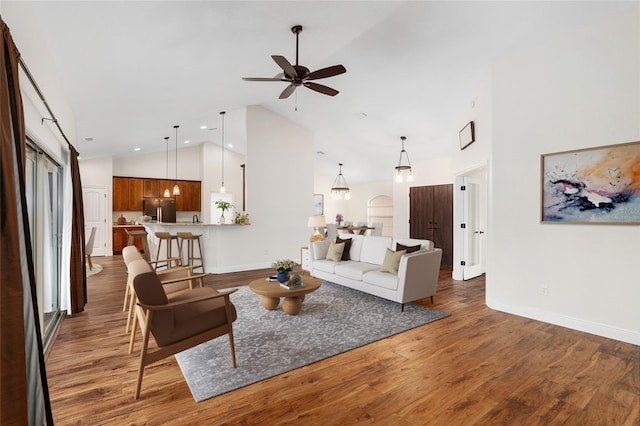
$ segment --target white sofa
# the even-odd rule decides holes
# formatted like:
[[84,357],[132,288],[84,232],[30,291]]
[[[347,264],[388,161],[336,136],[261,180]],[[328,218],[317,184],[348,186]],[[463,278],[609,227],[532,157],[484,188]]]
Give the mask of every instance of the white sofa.
[[[341,239],[351,238],[352,242],[349,252],[350,260],[344,261],[335,261],[326,259],[331,241],[314,242],[310,244],[311,276],[345,286],[402,304],[419,299],[430,297],[432,301],[436,291],[442,254],[442,249],[432,247],[434,243],[428,240],[406,239],[395,239],[384,236],[369,236],[346,234],[340,234]],[[421,246],[418,251],[402,255],[397,274],[380,271],[388,248],[395,251],[397,242],[405,246]]]

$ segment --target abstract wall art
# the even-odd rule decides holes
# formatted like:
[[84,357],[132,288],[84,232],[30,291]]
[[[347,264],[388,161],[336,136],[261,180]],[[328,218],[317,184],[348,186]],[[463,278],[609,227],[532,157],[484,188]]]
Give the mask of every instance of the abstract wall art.
[[541,173],[542,203],[541,222],[546,223],[616,224],[640,224],[640,141],[628,143],[541,155]]

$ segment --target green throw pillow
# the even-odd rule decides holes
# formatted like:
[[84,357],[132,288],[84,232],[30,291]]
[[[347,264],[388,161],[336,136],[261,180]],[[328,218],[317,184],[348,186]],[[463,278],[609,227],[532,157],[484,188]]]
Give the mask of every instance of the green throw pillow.
[[390,250],[392,249],[387,248],[384,260],[380,270],[382,272],[388,272],[394,274],[398,273],[399,266],[401,258],[406,252],[406,250],[396,251]]
[[344,250],[345,244],[346,243],[339,243],[331,242],[327,254],[326,259],[338,262],[340,261]]

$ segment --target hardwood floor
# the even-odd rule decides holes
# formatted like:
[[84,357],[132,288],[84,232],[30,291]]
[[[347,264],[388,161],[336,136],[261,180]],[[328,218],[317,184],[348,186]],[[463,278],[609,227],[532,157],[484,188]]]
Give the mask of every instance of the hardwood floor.
[[[95,258],[105,269],[88,280],[88,304],[85,312],[64,321],[47,359],[47,371],[54,418],[57,425],[188,424],[262,424],[343,425],[348,424],[419,425],[429,424],[590,425],[640,425],[640,347],[491,310],[484,305],[484,278],[464,282],[451,281],[451,270],[443,270],[433,307],[451,313],[450,317],[199,403],[194,402],[174,356],[146,368],[140,400],[133,401],[137,372],[138,356],[127,354],[128,336],[125,332],[126,317],[122,310],[126,273],[120,256]],[[271,271],[253,271],[211,277],[211,285],[221,287],[244,284]]]

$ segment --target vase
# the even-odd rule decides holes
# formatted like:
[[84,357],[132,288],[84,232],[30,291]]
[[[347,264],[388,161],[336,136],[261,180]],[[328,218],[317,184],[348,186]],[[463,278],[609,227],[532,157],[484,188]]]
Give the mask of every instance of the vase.
[[220,225],[221,224],[225,224],[226,220],[225,216],[223,215],[225,214],[222,214],[219,220]]
[[289,273],[290,272],[278,272],[277,274],[277,278],[278,282],[283,283],[288,282],[290,278]]

